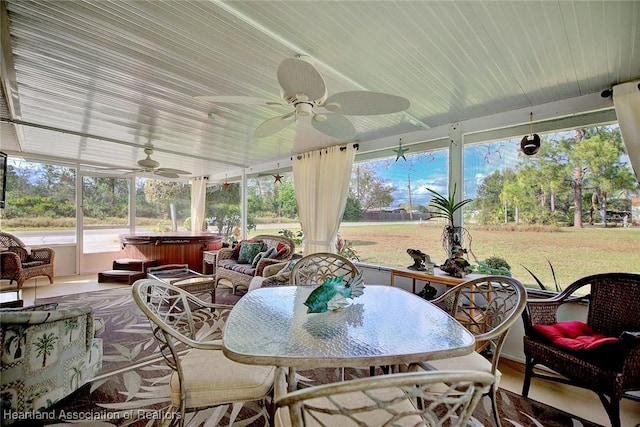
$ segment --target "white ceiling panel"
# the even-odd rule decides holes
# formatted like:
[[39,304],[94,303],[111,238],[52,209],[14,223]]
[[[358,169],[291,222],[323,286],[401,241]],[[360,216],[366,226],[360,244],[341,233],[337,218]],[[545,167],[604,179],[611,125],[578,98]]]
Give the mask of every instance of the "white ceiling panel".
[[291,155],[311,148],[343,142],[312,129],[307,119],[298,118],[298,122],[267,138],[255,139],[252,131],[265,120],[294,111],[292,106],[275,107],[202,101],[194,96],[245,96],[281,100],[276,72],[283,59],[308,54],[326,81],[328,95],[362,89],[407,97],[412,106],[404,112],[374,116],[350,116],[361,151],[378,150],[389,155],[401,136],[407,144],[442,138],[442,127],[465,121],[477,133],[479,124],[509,126],[526,124],[530,110],[543,120],[556,120],[596,109],[612,108],[611,100],[593,103],[593,95],[618,83],[640,79],[640,1],[228,1],[39,1],[9,0],[0,2],[7,27],[1,30],[3,99],[10,100],[3,112],[0,149],[15,153],[56,156],[61,159],[115,167],[134,163],[144,157],[143,147],[152,146],[162,166],[192,171],[194,175],[231,175],[288,162]]

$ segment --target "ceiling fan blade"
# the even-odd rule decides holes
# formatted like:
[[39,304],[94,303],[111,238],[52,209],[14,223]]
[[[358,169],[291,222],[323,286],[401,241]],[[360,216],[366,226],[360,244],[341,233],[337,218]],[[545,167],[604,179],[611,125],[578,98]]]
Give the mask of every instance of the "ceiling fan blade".
[[195,96],[194,98],[198,100],[207,101],[215,103],[221,103],[244,104],[251,105],[274,106],[287,106],[288,104],[283,101],[269,99],[256,97],[244,96]]
[[179,175],[176,173],[171,172],[166,170],[156,170],[152,172],[154,173],[152,174],[160,176],[167,178],[179,178]]
[[356,129],[349,119],[342,115],[337,113],[325,113],[323,114],[319,114],[313,117],[311,121],[312,126],[317,130],[332,137],[340,139],[351,139],[355,137],[356,133]]
[[399,96],[382,93],[366,91],[348,91],[334,94],[328,97],[322,106],[326,109],[330,111],[346,115],[371,115],[388,114],[403,111],[409,108],[410,104],[409,100]]
[[172,174],[185,175],[189,175],[192,173],[187,171],[170,168],[159,168],[155,170],[158,172],[163,172]]
[[256,138],[263,138],[274,134],[283,129],[295,121],[295,114],[289,113],[283,116],[280,116],[269,119],[260,124],[255,130],[253,136]]
[[277,79],[284,92],[283,98],[300,94],[306,95],[311,102],[326,97],[326,85],[323,77],[312,64],[302,59],[296,58],[287,58],[282,61],[277,71]]

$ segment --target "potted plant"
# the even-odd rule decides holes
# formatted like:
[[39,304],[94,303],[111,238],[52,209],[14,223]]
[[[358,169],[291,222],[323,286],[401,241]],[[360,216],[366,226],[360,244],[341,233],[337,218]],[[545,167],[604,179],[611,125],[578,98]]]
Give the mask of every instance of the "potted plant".
[[453,190],[447,198],[436,191],[427,187],[426,189],[434,196],[428,206],[433,209],[431,213],[433,217],[445,218],[448,222],[443,231],[442,242],[448,257],[452,257],[452,250],[454,246],[462,247],[465,252],[463,242],[465,239],[470,241],[469,235],[468,231],[458,224],[454,224],[454,214],[464,206],[472,201],[472,199],[465,199],[458,202],[455,201],[455,196],[458,184],[454,183]]
[[512,275],[511,271],[511,267],[504,258],[496,256],[492,256],[484,260],[477,261],[477,266],[472,267],[475,273],[490,275],[501,275],[511,277]]

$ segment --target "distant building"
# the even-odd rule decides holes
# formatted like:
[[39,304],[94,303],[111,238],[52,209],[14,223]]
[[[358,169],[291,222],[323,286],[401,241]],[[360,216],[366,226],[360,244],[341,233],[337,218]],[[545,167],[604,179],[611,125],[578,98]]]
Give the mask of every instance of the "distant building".
[[640,197],[636,198],[632,198],[631,217],[631,224],[632,226],[636,226],[640,225]]
[[365,210],[364,215],[364,221],[377,221],[422,220],[427,220],[431,218],[431,214],[417,211],[415,210],[408,212],[404,207],[385,207],[381,208],[374,208]]

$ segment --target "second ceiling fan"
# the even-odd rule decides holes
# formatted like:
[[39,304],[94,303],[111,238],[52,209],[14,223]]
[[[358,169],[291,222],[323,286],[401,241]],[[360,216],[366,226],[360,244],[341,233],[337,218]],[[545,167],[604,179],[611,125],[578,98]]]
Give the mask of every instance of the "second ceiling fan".
[[252,97],[232,96],[195,96],[196,99],[218,103],[237,103],[276,106],[281,105],[291,105],[294,111],[264,121],[254,131],[254,138],[263,138],[274,134],[295,122],[297,118],[309,117],[313,128],[329,136],[340,139],[350,139],[356,136],[356,128],[346,116],[353,115],[377,115],[394,113],[406,110],[411,105],[408,99],[399,96],[369,91],[349,91],[328,95],[324,78],[309,60],[308,56],[284,59],[277,69],[277,79],[281,89],[281,96],[285,103]]
[[150,157],[153,153],[153,149],[148,147],[143,150],[147,157],[138,161],[137,163],[140,168],[131,170],[135,171],[146,172],[150,173],[167,178],[179,178],[180,175],[190,175],[191,172],[170,168],[159,168],[160,163]]

